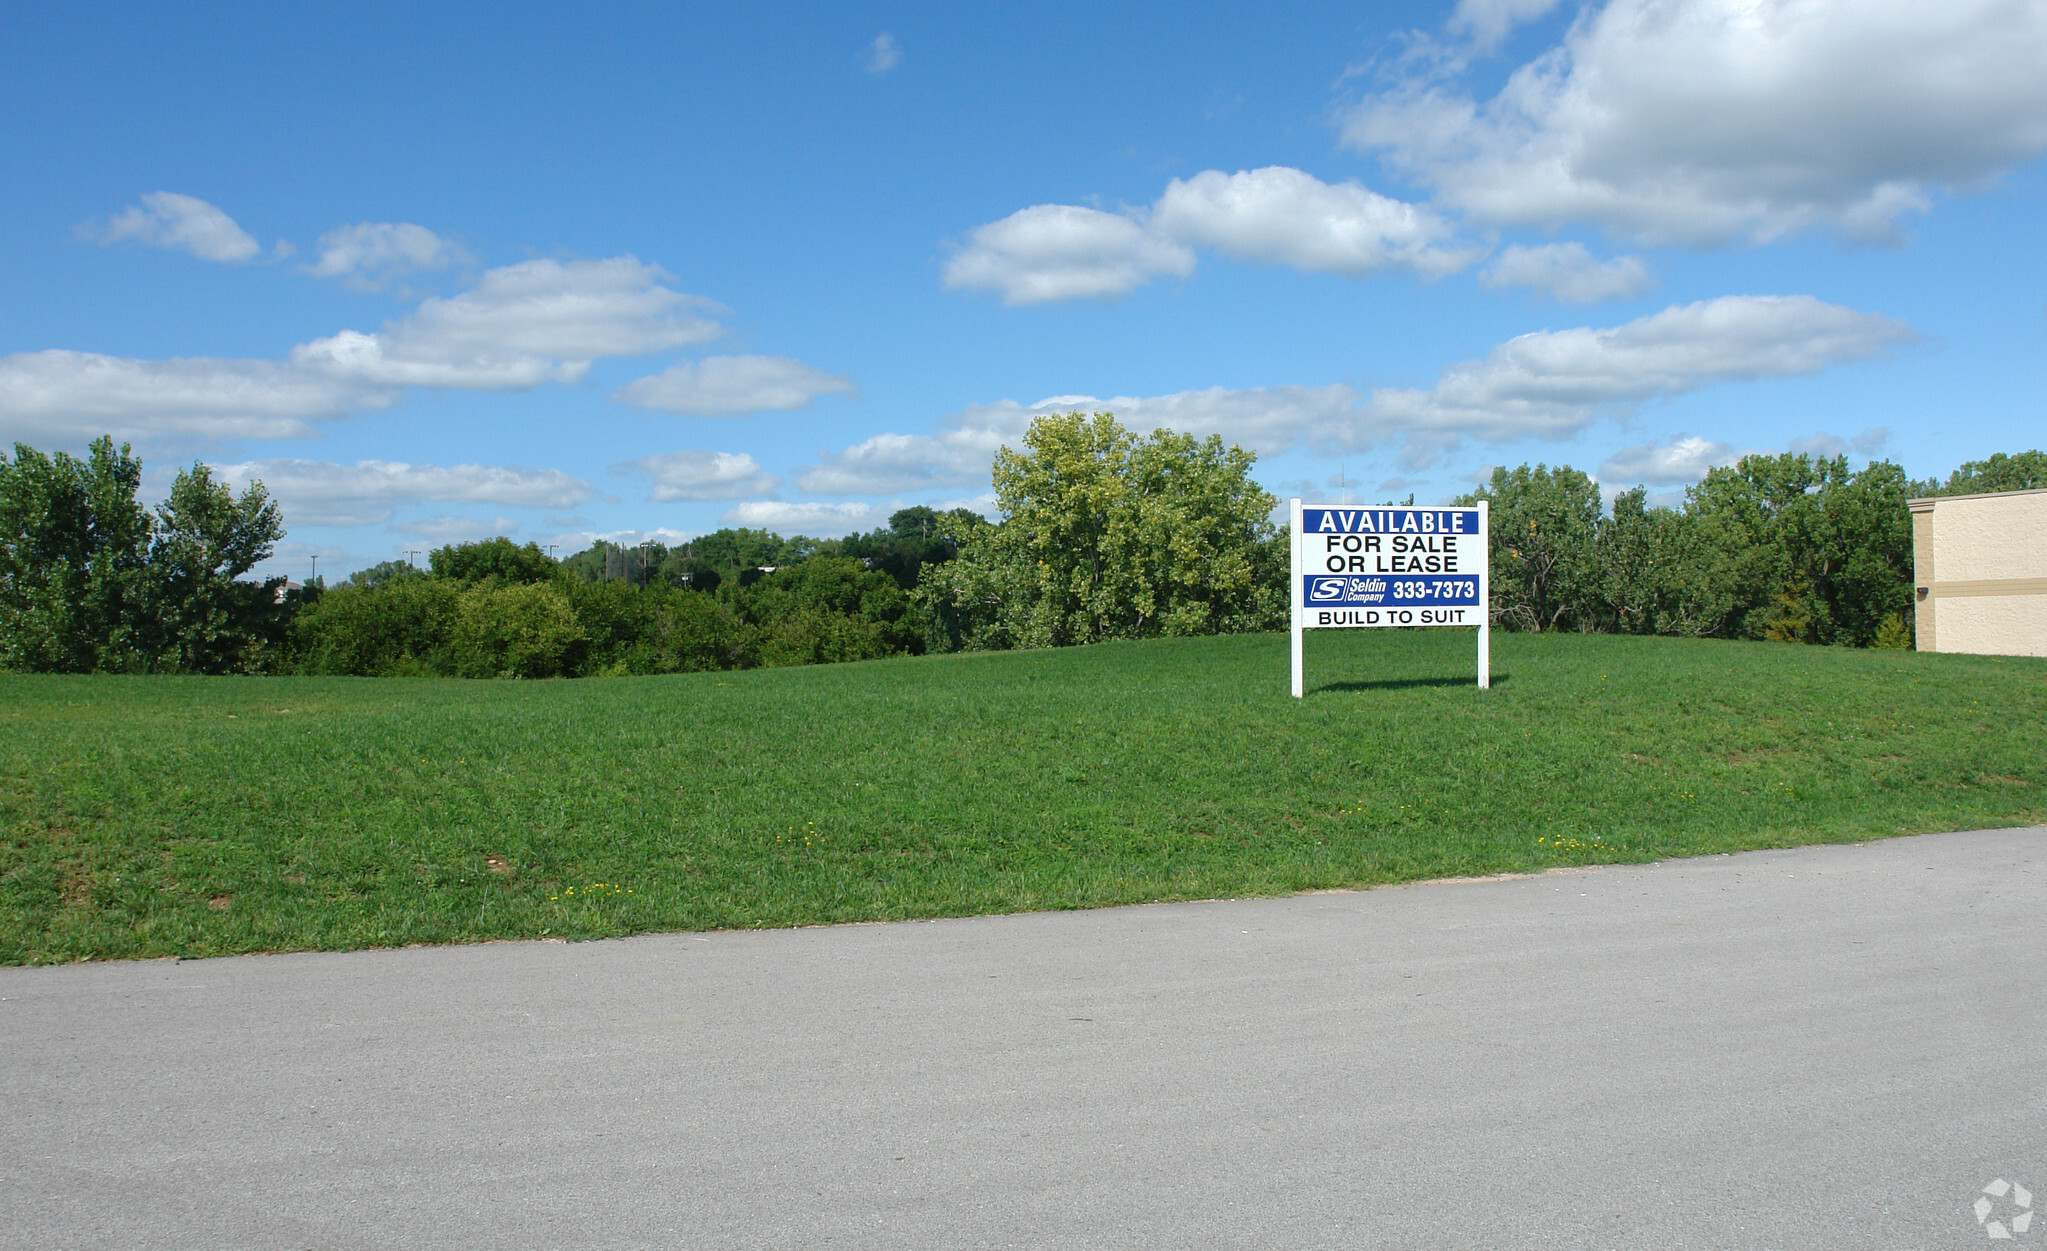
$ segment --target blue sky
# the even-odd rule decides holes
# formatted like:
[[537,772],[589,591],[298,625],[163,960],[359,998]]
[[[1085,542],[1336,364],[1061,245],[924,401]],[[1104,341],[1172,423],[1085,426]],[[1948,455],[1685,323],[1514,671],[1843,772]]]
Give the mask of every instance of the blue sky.
[[1214,432],[1260,451],[1259,477],[1280,496],[1447,499],[1497,464],[1566,463],[1666,498],[1743,451],[1797,448],[1894,459],[1918,476],[2045,443],[2047,0],[1467,0],[1406,5],[17,6],[1,43],[0,438],[71,451],[110,431],[144,454],[153,490],[194,458],[273,490],[291,531],[271,570],[339,572],[439,543],[501,533],[574,551],[596,537],[672,540],[732,523],[823,535],[873,527],[905,503],[989,505],[988,458],[1046,408],[1114,409],[1128,425]]

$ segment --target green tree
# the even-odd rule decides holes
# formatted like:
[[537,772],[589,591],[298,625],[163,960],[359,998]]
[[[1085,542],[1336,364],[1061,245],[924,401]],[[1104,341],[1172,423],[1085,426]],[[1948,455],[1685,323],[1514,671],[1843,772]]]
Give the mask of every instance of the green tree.
[[454,676],[451,642],[462,585],[454,581],[415,574],[372,586],[345,584],[325,592],[300,612],[291,623],[288,634],[295,668],[302,673],[365,676]]
[[577,652],[587,639],[567,594],[558,586],[542,582],[502,584],[488,578],[460,592],[450,642],[454,672],[462,677],[543,678],[564,676],[572,671]]
[[1803,555],[1803,563],[1825,606],[1826,630],[1818,642],[1866,648],[1875,644],[1885,621],[1895,616],[1908,625],[1913,606],[1912,526],[1908,502],[1920,489],[1897,464],[1878,461],[1850,474],[1838,457],[1830,468],[1828,488],[1821,494],[1821,525],[1811,537],[1814,548]]
[[1284,540],[1270,519],[1276,500],[1249,478],[1256,457],[1211,435],[1206,441],[1162,429],[1140,439],[1108,415],[1071,412],[1034,420],[1020,453],[1005,447],[996,454],[993,477],[1004,521],[966,536],[956,560],[925,571],[923,597],[940,614],[956,619],[964,645],[980,647],[1040,647],[1162,635],[1270,628],[1283,623],[1286,609]]
[[1688,492],[1685,511],[1730,570],[1733,595],[1727,632],[1736,637],[1857,646],[1870,646],[1884,620],[1911,608],[1911,529],[1907,500],[1919,489],[1898,466],[1882,461],[1851,472],[1844,457],[1814,459],[1804,454],[1750,455],[1733,466],[1716,468]]
[[569,579],[561,583],[587,640],[575,670],[579,676],[671,673],[720,669],[738,665],[741,656],[741,624],[729,605],[717,598],[674,587],[658,579],[647,586]]
[[819,557],[786,567],[745,585],[732,585],[721,593],[747,627],[741,662],[769,666],[824,663],[878,658],[921,651],[925,638],[909,597],[888,574],[866,568],[861,561],[844,557]]
[[1707,540],[1707,528],[1684,513],[1668,508],[1646,506],[1646,489],[1639,487],[1615,495],[1610,518],[1602,520],[1598,541],[1600,615],[1616,632],[1703,637],[1722,631],[1734,604],[1733,571],[1721,548]]
[[866,534],[854,533],[839,542],[838,555],[860,559],[892,577],[905,592],[918,585],[923,567],[953,560],[958,554],[958,535],[985,525],[985,519],[962,507],[944,513],[921,505],[899,510],[890,516],[887,527]]
[[415,566],[405,561],[388,560],[351,574],[347,580],[349,584],[361,587],[376,588],[396,581],[427,576]]
[[1607,578],[1597,554],[1601,507],[1600,487],[1582,472],[1569,467],[1523,466],[1510,470],[1496,466],[1487,485],[1455,501],[1466,507],[1485,500],[1489,505],[1491,614],[1503,628],[1537,631],[1561,628],[1596,630],[1608,628],[1601,583]]
[[725,579],[724,573],[709,561],[692,555],[685,544],[671,549],[657,569],[658,579],[670,586],[693,591],[714,592]]
[[634,641],[625,659],[629,672],[663,673],[708,671],[738,667],[743,660],[744,628],[730,607],[711,595],[679,591],[660,598],[645,628]]
[[515,544],[507,537],[499,536],[491,539],[444,546],[434,549],[429,556],[429,565],[434,576],[474,583],[490,577],[504,583],[526,584],[552,581],[560,571],[556,563],[537,543]]
[[1956,469],[1938,493],[1947,495],[1997,492],[2015,490],[2047,488],[2047,454],[2038,449],[2012,455],[1996,453],[1981,461],[1966,462]]
[[253,482],[237,497],[228,484],[215,482],[207,465],[197,463],[176,476],[167,500],[158,507],[147,564],[146,580],[152,667],[183,672],[218,673],[250,671],[270,643],[281,640],[285,622],[279,592],[286,579],[274,578],[257,584],[240,577],[269,556],[284,532],[279,508],[260,482]]
[[136,499],[142,467],[125,443],[116,449],[109,437],[95,440],[83,462],[59,451],[53,458],[17,443],[12,461],[0,453],[0,668],[68,673],[131,669],[146,663],[146,611],[144,580],[153,520]]

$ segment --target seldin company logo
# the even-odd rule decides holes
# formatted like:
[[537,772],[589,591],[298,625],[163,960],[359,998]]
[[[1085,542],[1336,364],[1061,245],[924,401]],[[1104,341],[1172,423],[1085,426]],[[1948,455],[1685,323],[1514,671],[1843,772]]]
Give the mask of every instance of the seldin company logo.
[[2033,1217],[2031,1205],[2032,1195],[2024,1186],[1998,1178],[1989,1183],[1975,1201],[1972,1209],[1978,1224],[1991,1239],[2009,1239],[2028,1231]]

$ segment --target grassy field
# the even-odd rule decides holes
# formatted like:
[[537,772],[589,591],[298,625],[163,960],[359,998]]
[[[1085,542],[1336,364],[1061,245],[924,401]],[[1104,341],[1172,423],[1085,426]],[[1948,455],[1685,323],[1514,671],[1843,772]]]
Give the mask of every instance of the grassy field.
[[674,677],[535,683],[349,679],[0,678],[0,962],[17,963],[841,922],[1267,893],[2047,821],[2047,662],[1602,636],[1497,636],[1494,690],[1473,689],[1469,633],[1356,631],[1310,635],[1308,699],[1287,699],[1285,636],[1246,636]]

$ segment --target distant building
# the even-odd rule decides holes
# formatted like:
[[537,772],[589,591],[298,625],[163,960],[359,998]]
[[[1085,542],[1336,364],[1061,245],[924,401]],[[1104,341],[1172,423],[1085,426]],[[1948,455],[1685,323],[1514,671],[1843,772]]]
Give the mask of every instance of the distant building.
[[2047,489],[1912,499],[1909,503],[1913,521],[1916,638],[1918,650],[1999,655],[2047,656]]

